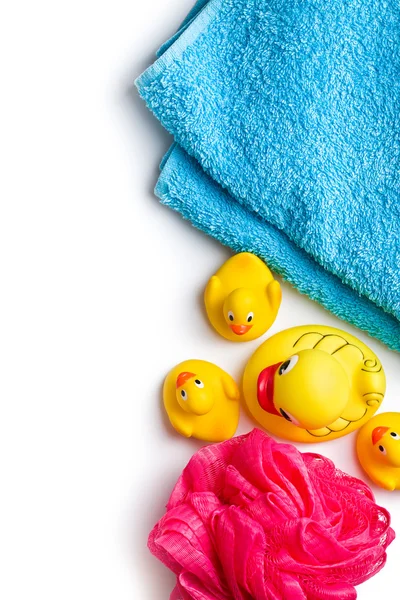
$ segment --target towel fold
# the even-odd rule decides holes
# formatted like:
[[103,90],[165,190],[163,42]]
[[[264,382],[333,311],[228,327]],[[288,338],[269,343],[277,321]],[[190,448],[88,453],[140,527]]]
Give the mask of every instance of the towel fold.
[[237,251],[252,251],[300,290],[336,314],[400,352],[400,6],[393,0],[199,0],[175,36],[160,49],[158,59],[136,82],[141,96],[177,142],[166,156],[156,191],[162,202],[179,211],[196,226]]

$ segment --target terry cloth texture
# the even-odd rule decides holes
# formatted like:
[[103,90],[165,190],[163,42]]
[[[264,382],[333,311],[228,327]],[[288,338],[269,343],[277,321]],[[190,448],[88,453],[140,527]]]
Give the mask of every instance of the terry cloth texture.
[[400,2],[396,0],[200,0],[172,39],[159,50],[159,58],[136,82],[139,92],[159,120],[177,141],[164,159],[156,193],[163,203],[180,212],[199,228],[237,251],[252,251],[297,288],[339,316],[400,351]]

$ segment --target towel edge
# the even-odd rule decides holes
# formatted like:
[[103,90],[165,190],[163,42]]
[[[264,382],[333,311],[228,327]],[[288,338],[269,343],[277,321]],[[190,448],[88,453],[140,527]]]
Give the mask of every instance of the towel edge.
[[171,63],[180,58],[185,51],[207,28],[209,24],[216,15],[222,0],[210,0],[187,25],[180,35],[176,34],[171,39],[176,38],[166,50],[160,55],[158,59],[143,72],[134,82],[139,92],[160,76]]

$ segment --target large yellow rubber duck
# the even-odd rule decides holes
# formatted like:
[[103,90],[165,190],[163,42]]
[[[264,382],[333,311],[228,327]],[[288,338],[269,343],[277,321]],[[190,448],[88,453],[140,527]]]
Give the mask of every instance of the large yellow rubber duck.
[[181,435],[211,442],[218,442],[226,440],[232,437],[237,429],[239,418],[239,403],[240,393],[237,385],[231,376],[214,364],[199,360],[189,360],[179,364],[170,371],[165,380],[163,391],[164,405],[172,425]]
[[385,489],[392,491],[396,489],[400,489],[400,413],[390,412],[378,414],[370,420],[363,426],[358,435],[356,444],[358,457],[361,465],[369,477],[379,486]]
[[273,323],[278,312],[281,301],[281,290],[279,282],[274,279],[272,273],[262,260],[250,253],[240,253],[228,259],[212,277],[207,284],[204,297],[206,310],[209,320],[218,333],[229,340],[239,342],[254,340],[265,333]]
[[243,390],[246,403],[253,417],[270,432],[286,439],[299,442],[320,442],[340,437],[357,429],[373,415],[383,399],[386,387],[384,371],[378,358],[364,343],[346,332],[325,326],[312,325],[295,327],[278,333],[264,342],[251,357],[245,369],[243,380]]

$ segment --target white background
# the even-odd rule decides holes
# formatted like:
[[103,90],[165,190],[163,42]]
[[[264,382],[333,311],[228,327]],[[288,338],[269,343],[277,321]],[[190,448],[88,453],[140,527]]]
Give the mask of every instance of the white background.
[[[171,429],[161,409],[160,390],[164,376],[175,363],[190,357],[212,360],[239,379],[245,362],[259,343],[231,344],[216,336],[205,321],[201,299],[206,280],[231,253],[159,204],[152,193],[159,162],[171,141],[131,87],[134,79],[151,61],[156,48],[172,34],[192,5],[192,0],[147,1],[123,0],[15,1],[0,9],[0,156],[0,264],[0,386],[1,409],[0,422],[0,597],[5,600],[36,598],[43,600],[69,599],[167,600],[175,578],[146,549],[147,534],[160,516],[177,476],[200,443],[179,437]],[[282,308],[271,333],[296,324],[319,323],[347,327],[284,283]],[[386,568],[358,590],[360,599],[398,597],[400,540],[390,546]],[[384,410],[395,410],[399,405],[400,380],[398,356],[347,326],[373,347],[384,364],[389,385]],[[349,473],[362,476],[354,455],[354,435],[315,447]],[[394,527],[400,531],[400,496],[375,489],[378,502],[391,509]],[[248,432],[253,424],[242,415],[239,432]]]

